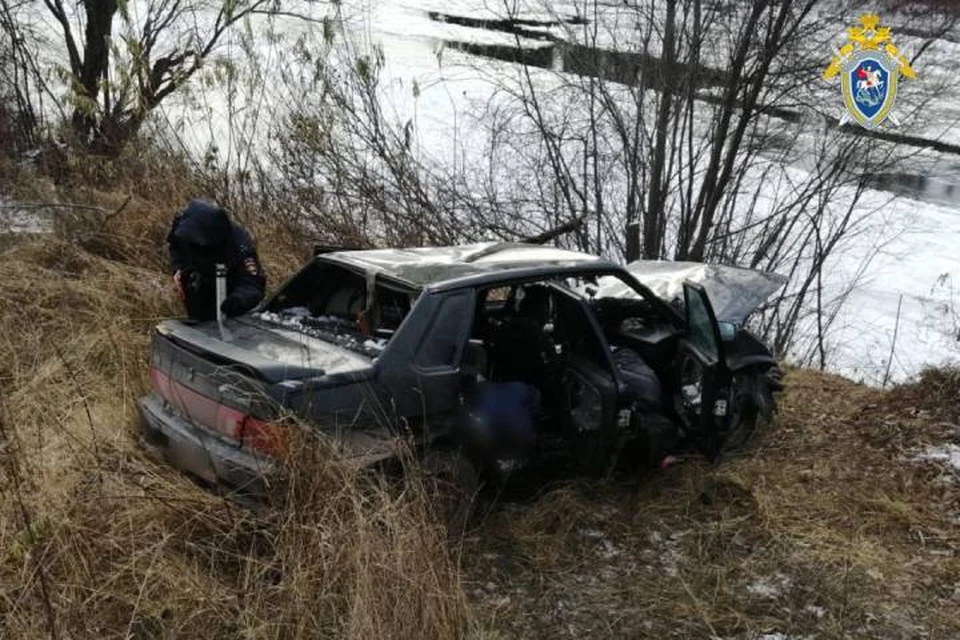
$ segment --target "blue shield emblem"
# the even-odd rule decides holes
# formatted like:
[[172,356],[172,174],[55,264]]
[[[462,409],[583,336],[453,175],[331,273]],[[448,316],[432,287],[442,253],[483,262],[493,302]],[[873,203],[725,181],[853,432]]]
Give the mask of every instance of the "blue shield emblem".
[[871,13],[860,16],[859,21],[860,25],[847,28],[847,42],[840,47],[823,73],[823,78],[829,80],[839,75],[841,80],[841,90],[846,110],[839,122],[840,127],[853,120],[865,128],[876,129],[889,117],[894,126],[900,124],[892,112],[897,94],[899,76],[913,79],[917,76],[907,56],[894,45],[889,27],[881,27],[879,16]]
[[897,68],[891,64],[889,57],[878,51],[861,51],[854,55],[843,67],[841,79],[843,97],[849,114],[862,125],[871,128],[879,126],[886,118],[894,104],[896,95],[898,75]]

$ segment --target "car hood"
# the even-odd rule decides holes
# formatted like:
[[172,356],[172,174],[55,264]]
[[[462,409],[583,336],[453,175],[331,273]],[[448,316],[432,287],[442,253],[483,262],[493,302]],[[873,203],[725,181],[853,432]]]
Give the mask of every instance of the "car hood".
[[[687,280],[704,286],[718,320],[740,324],[758,307],[765,302],[786,283],[787,278],[775,273],[730,266],[691,262],[655,261],[640,260],[627,264],[626,268],[636,279],[649,288],[659,297],[670,303],[683,300],[683,283]],[[616,295],[610,292],[605,295]]]

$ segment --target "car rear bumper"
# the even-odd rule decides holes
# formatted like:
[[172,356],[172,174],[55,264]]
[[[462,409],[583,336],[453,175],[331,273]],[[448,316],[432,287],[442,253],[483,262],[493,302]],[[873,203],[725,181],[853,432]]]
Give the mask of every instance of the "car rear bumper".
[[247,497],[265,497],[269,488],[269,480],[276,468],[275,462],[264,456],[247,449],[240,448],[238,443],[228,441],[215,433],[174,413],[157,394],[151,394],[139,400],[141,434],[144,445],[150,450],[162,456],[177,468],[192,474],[210,483]]

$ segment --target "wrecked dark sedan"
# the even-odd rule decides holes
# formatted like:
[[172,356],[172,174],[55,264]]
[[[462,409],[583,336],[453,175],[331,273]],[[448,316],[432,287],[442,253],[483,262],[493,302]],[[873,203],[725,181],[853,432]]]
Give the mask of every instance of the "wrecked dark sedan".
[[536,245],[489,243],[454,247],[319,252],[255,311],[222,324],[164,320],[153,332],[150,359],[152,392],[140,401],[144,442],[179,468],[230,491],[263,492],[277,456],[283,455],[290,415],[331,437],[348,457],[365,466],[392,458],[401,439],[414,443],[421,454],[443,455],[478,474],[504,474],[549,451],[565,450],[585,469],[601,473],[615,463],[658,466],[679,453],[697,451],[714,458],[773,410],[773,393],[778,387],[778,368],[768,349],[741,326],[744,316],[782,284],[777,276],[742,270],[683,274],[678,263],[634,263],[625,267],[585,254]]

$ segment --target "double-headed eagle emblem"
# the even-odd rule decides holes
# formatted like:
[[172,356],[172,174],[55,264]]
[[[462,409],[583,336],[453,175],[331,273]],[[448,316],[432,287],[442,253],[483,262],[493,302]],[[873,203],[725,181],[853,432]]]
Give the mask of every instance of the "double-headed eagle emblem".
[[839,74],[841,78],[841,91],[846,108],[841,124],[854,120],[866,128],[877,128],[888,116],[893,124],[900,124],[891,112],[895,102],[899,77],[914,79],[916,74],[907,58],[893,43],[890,28],[879,25],[879,17],[873,13],[859,17],[860,25],[847,28],[848,40],[839,50],[823,73],[823,78],[829,80]]

